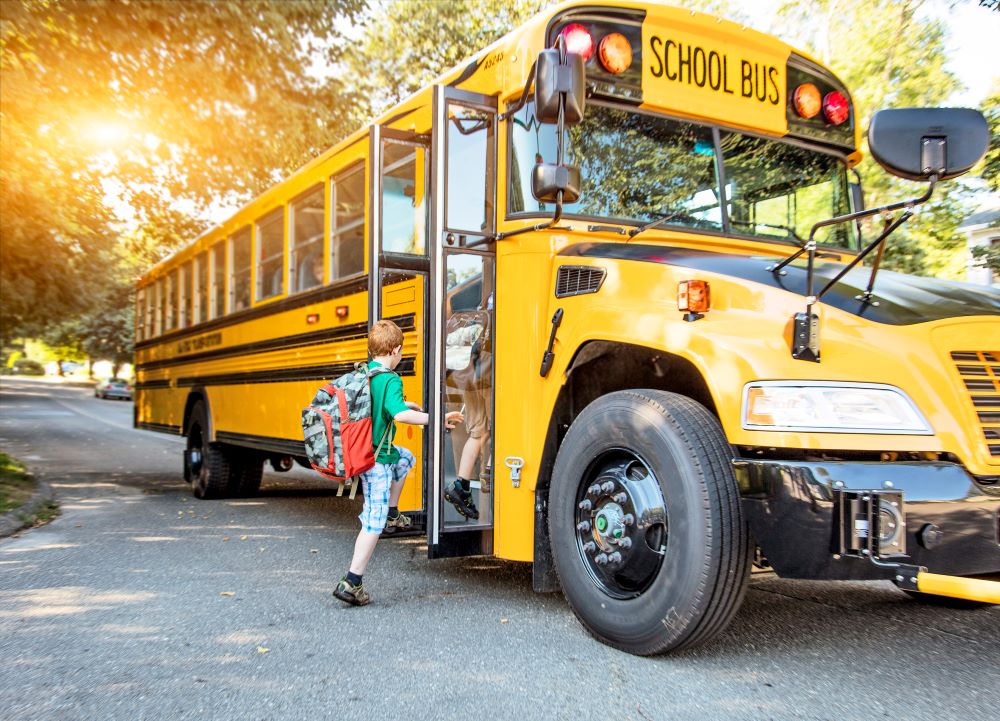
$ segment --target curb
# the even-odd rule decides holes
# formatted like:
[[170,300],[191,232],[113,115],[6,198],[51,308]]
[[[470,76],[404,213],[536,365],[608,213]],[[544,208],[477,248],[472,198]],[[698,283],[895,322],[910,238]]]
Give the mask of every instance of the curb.
[[37,489],[28,500],[19,507],[12,510],[0,517],[0,538],[9,536],[26,527],[37,509],[47,502],[54,500],[54,493],[48,483],[37,479]]

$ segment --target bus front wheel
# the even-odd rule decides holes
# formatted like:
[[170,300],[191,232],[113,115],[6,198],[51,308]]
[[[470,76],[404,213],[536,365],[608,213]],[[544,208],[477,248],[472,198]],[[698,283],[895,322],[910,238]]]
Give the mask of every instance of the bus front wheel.
[[563,593],[579,620],[598,640],[633,654],[651,655],[684,648],[708,641],[726,628],[741,604],[749,576],[751,545],[732,468],[730,447],[717,420],[701,405],[679,394],[645,389],[611,393],[592,402],[572,423],[557,454],[548,502],[551,548]]
[[238,481],[238,469],[234,460],[232,450],[223,444],[208,442],[207,429],[207,416],[204,402],[198,401],[192,408],[188,429],[185,469],[185,478],[191,482],[193,494],[196,498],[208,500],[227,496],[233,484]]

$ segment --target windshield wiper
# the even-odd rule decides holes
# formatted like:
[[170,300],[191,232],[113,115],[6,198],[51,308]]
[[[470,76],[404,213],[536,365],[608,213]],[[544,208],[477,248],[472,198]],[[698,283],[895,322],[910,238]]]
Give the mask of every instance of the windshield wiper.
[[780,230],[784,230],[802,246],[804,246],[806,241],[798,235],[794,228],[784,225],[735,220],[730,217],[730,223],[735,225],[770,228]]
[[691,216],[686,211],[677,211],[666,214],[659,218],[632,229],[628,231],[628,235],[632,238],[645,231],[666,223],[672,220],[681,218],[690,221],[697,221],[697,219]]

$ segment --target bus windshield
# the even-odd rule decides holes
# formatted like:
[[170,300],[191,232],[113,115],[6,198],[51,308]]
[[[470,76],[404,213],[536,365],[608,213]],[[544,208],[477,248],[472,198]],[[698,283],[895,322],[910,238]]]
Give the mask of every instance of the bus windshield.
[[[815,222],[850,212],[846,164],[840,158],[813,149],[724,130],[717,149],[711,127],[590,103],[583,122],[567,130],[567,162],[579,165],[583,179],[580,200],[564,206],[564,215],[642,224],[667,217],[663,225],[765,238],[804,242]],[[556,162],[555,125],[539,125],[530,102],[512,117],[511,156],[508,211],[512,214],[553,212],[553,204],[536,201],[531,194],[531,169],[538,162]],[[818,231],[817,242],[842,247],[857,248],[854,226],[843,224]],[[726,184],[723,188],[715,155],[721,151]]]

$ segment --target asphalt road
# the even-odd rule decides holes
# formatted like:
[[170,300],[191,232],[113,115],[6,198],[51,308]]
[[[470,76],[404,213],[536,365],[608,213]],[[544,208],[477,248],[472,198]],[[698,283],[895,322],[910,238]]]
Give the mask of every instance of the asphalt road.
[[712,644],[677,655],[650,659],[628,656],[592,640],[560,596],[532,594],[529,565],[480,558],[430,561],[419,539],[383,542],[365,578],[375,600],[366,608],[346,608],[328,595],[350,558],[359,502],[335,497],[300,473],[266,475],[259,499],[205,502],[194,500],[180,477],[182,441],[131,428],[131,403],[96,400],[88,390],[4,378],[0,384],[0,449],[21,459],[56,487],[63,514],[49,525],[0,541],[0,720],[54,720],[246,719],[279,721],[301,719],[727,719],[954,719],[985,721],[1000,718],[1000,608],[959,611],[917,604],[887,583],[814,583],[755,576],[742,609],[728,631]]

